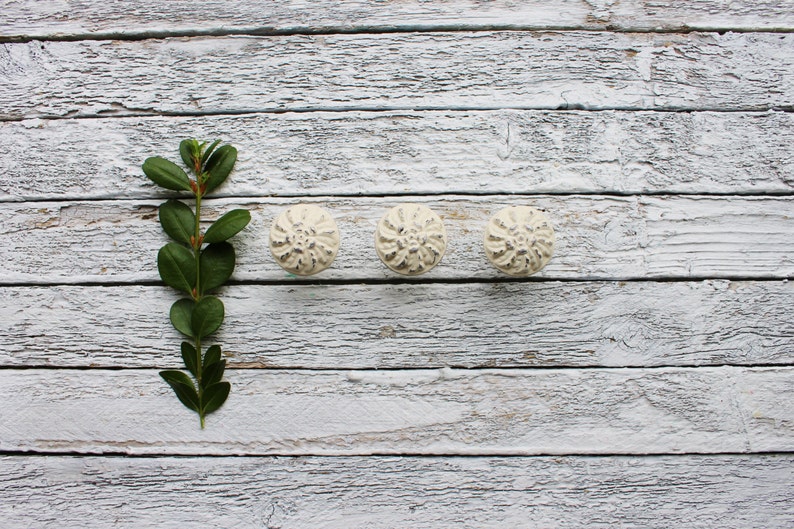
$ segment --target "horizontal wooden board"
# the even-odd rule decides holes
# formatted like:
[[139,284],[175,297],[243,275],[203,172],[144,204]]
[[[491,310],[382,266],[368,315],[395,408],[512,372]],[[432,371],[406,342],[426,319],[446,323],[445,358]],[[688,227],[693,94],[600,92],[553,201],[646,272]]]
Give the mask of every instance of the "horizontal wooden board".
[[0,47],[3,81],[0,85],[0,119],[19,119],[24,117],[122,115],[132,113],[215,113],[294,110],[518,108],[549,109],[711,109],[754,110],[794,106],[794,34],[689,33],[678,34],[579,32],[487,32],[483,33],[413,33],[352,35],[200,38],[130,41],[35,42],[6,44]]
[[176,159],[177,140],[188,137],[223,138],[239,148],[236,172],[218,194],[226,196],[299,196],[316,195],[575,192],[580,193],[785,193],[794,190],[794,168],[789,147],[794,141],[794,114],[781,112],[753,113],[678,113],[656,112],[518,111],[507,110],[470,112],[391,112],[301,113],[190,117],[138,117],[90,120],[33,120],[0,123],[0,133],[5,139],[0,158],[0,201],[162,197],[155,186],[140,176],[142,160],[156,154]]
[[560,27],[633,30],[739,29],[773,29],[794,27],[794,18],[791,1],[747,0],[724,2],[709,0],[687,3],[644,0],[630,2],[558,0],[535,0],[528,2],[501,0],[482,2],[463,0],[428,2],[418,0],[384,1],[347,0],[318,2],[269,2],[222,0],[202,3],[202,10],[184,0],[161,2],[154,0],[138,0],[134,4],[93,1],[89,2],[26,2],[2,0],[0,6],[4,21],[0,37],[29,36],[41,38],[75,35],[123,36],[128,35],[156,35],[178,32],[198,33],[387,30],[427,30],[435,28],[556,28]]
[[794,517],[794,459],[789,455],[756,456],[567,457],[504,458],[484,457],[450,458],[421,457],[333,458],[204,458],[0,457],[0,486],[4,494],[0,515],[8,527],[157,527],[166,528],[207,527],[246,528],[365,529],[476,527],[480,528],[583,527],[667,528],[671,526],[721,527],[728,519],[734,527],[789,528]]
[[[310,199],[328,208],[338,224],[343,241],[332,267],[314,277],[318,280],[360,280],[405,279],[382,265],[374,249],[374,226],[389,208],[404,200],[427,204],[443,217],[450,240],[442,263],[420,278],[435,279],[507,278],[489,264],[482,248],[483,230],[489,218],[506,205],[529,204],[546,210],[558,234],[554,259],[537,277],[563,279],[694,278],[784,278],[794,275],[794,197],[614,197],[592,196],[463,197],[449,196],[441,198],[415,197]],[[100,202],[0,203],[0,233],[6,242],[0,253],[5,265],[0,271],[1,283],[56,283],[157,281],[156,252],[166,240],[157,219],[156,201],[105,201]],[[282,270],[269,253],[268,240],[269,227],[276,215],[299,199],[205,200],[205,218],[214,218],[237,205],[251,210],[252,222],[236,239],[238,258],[234,279],[251,281],[291,280],[296,278]]]
[[[792,364],[791,347],[794,336],[794,283],[707,281],[696,283],[677,282],[583,283],[560,282],[387,285],[236,285],[222,291],[227,313],[223,329],[214,339],[223,345],[229,363],[236,367],[301,368],[343,368],[613,366]],[[179,352],[180,335],[171,327],[166,314],[177,296],[164,287],[148,286],[88,287],[0,287],[0,366],[144,367],[181,368]]]
[[227,377],[234,388],[225,406],[208,418],[206,430],[200,430],[197,415],[182,406],[155,370],[0,370],[0,450],[48,452],[209,455],[348,455],[389,454],[482,455],[710,453],[742,453],[794,450],[794,368],[701,367],[679,368],[457,370],[339,371],[228,370]]

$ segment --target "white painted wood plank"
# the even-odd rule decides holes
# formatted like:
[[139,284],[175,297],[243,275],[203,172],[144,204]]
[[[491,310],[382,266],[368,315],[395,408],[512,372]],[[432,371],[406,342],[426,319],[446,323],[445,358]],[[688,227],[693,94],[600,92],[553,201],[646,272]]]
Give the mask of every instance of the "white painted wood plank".
[[712,453],[742,453],[794,450],[794,368],[703,367],[699,368],[483,370],[320,371],[228,370],[232,392],[225,406],[208,418],[206,430],[200,430],[196,415],[184,408],[154,370],[0,370],[0,450],[14,451],[194,455],[345,455],[388,454],[479,455]]
[[794,187],[794,166],[789,147],[794,141],[794,114],[781,112],[753,113],[695,113],[551,111],[504,111],[468,112],[372,112],[266,114],[238,116],[171,117],[139,117],[92,120],[32,120],[0,123],[0,133],[5,139],[0,158],[0,201],[82,198],[138,198],[162,196],[153,185],[141,177],[141,161],[155,153],[176,158],[176,140],[187,137],[223,138],[239,148],[239,160],[234,175],[218,193],[225,196],[308,195],[583,192],[588,193],[744,193],[791,192]]
[[577,32],[555,33],[496,32],[492,33],[426,33],[308,36],[202,38],[131,41],[35,42],[4,44],[0,49],[4,83],[0,83],[0,118],[117,115],[133,112],[203,113],[275,110],[463,108],[710,109],[752,110],[794,106],[794,36],[790,34],[677,34]]
[[221,524],[227,528],[267,527],[319,529],[365,529],[477,527],[481,528],[584,527],[667,528],[671,526],[724,527],[727,520],[735,527],[789,528],[794,517],[794,461],[790,455],[726,456],[470,458],[396,457],[360,458],[200,458],[0,457],[0,487],[4,492],[0,515],[7,527],[159,527],[163,528],[210,527]]
[[559,0],[539,0],[516,2],[505,0],[478,2],[467,0],[432,2],[409,0],[384,2],[363,0],[270,2],[223,0],[203,2],[201,10],[185,0],[168,1],[140,0],[120,4],[95,0],[78,2],[58,1],[45,2],[1,0],[0,8],[3,18],[2,37],[23,36],[47,37],[66,35],[149,35],[164,32],[240,32],[394,30],[445,28],[578,28],[635,30],[742,29],[776,29],[794,27],[794,5],[788,0],[744,0],[727,3],[714,0],[699,0],[695,2],[655,2],[648,0],[626,2]]
[[[505,277],[489,264],[482,249],[482,231],[489,217],[508,204],[529,204],[546,210],[558,234],[554,259],[537,277],[605,279],[688,277],[701,278],[786,278],[794,274],[794,197],[604,197],[600,196],[448,197],[309,199],[327,207],[338,223],[343,241],[333,266],[315,277],[319,280],[405,279],[390,271],[378,260],[373,243],[375,225],[390,207],[405,200],[426,204],[443,216],[450,241],[443,261],[421,279],[471,279]],[[110,201],[106,202],[10,203],[0,204],[0,233],[5,241],[0,253],[4,266],[0,271],[1,283],[57,283],[157,281],[156,252],[166,240],[157,219],[156,201]],[[296,279],[278,266],[270,254],[267,239],[272,218],[299,199],[205,200],[207,218],[213,218],[236,206],[252,210],[252,223],[236,238],[238,261],[234,279],[255,281]]]
[[[605,283],[553,282],[474,284],[233,286],[221,292],[227,310],[223,329],[214,339],[223,345],[230,365],[239,367],[300,368],[517,367],[554,366],[623,366],[785,364],[792,363],[794,283],[707,281],[697,283],[655,282]],[[179,349],[181,338],[166,319],[170,305],[177,297],[164,287],[144,286],[89,287],[58,286],[43,288],[0,288],[0,366],[107,367],[182,367]]]

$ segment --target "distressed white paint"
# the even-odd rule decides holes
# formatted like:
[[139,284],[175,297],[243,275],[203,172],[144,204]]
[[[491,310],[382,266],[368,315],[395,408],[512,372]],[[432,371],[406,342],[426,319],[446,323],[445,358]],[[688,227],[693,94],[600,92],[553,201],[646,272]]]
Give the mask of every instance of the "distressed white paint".
[[681,34],[576,32],[554,33],[501,32],[455,33],[418,33],[206,38],[129,41],[32,42],[4,44],[0,49],[4,81],[0,86],[0,119],[46,116],[97,116],[147,112],[194,113],[275,110],[463,108],[697,109],[761,110],[794,106],[794,34],[695,33]]
[[[764,456],[763,451],[793,451],[792,286],[782,281],[651,282],[650,277],[784,278],[793,275],[792,197],[682,197],[675,194],[792,193],[792,113],[751,111],[794,106],[794,36],[780,33],[642,34],[578,31],[491,33],[491,28],[670,29],[792,28],[790,2],[505,2],[372,2],[347,0],[319,5],[216,1],[188,10],[183,2],[0,2],[0,39],[21,35],[163,36],[178,33],[313,32],[470,29],[483,31],[0,44],[0,118],[86,116],[106,119],[3,122],[0,168],[0,284],[0,365],[49,368],[0,370],[0,450],[214,455],[297,454],[300,458],[158,458],[13,456],[0,458],[0,526],[325,527],[725,526],[789,527],[793,518],[791,456]],[[149,155],[174,153],[175,141],[190,136],[225,139],[240,147],[240,162],[221,200],[208,203],[213,216],[239,204],[254,209],[253,225],[238,237],[238,278],[255,282],[226,288],[227,320],[219,337],[233,366],[294,369],[231,369],[232,396],[203,433],[152,368],[177,366],[178,338],[165,319],[175,294],[163,286],[134,284],[155,279],[154,254],[163,241],[153,209],[163,196],[140,175],[140,162]],[[545,279],[637,278],[636,282],[476,282],[494,276],[480,250],[483,225],[499,208],[514,203],[544,207],[558,230],[560,245]],[[330,279],[350,280],[344,285],[267,285],[260,282],[288,279],[267,256],[267,227],[278,210],[311,197],[341,217],[342,247]],[[420,284],[367,284],[387,277],[370,246],[375,223],[401,196],[434,207],[450,227],[450,256]],[[630,457],[453,457],[457,454],[612,454]],[[197,117],[119,116],[163,113],[253,113]],[[86,282],[130,283],[117,286],[7,286]],[[642,111],[497,110],[508,108],[647,109]],[[619,198],[598,195],[647,192],[671,196]],[[369,457],[371,453],[425,454],[429,457]],[[597,196],[536,196],[542,192],[592,193]],[[515,368],[456,371],[442,366]],[[151,368],[70,370],[64,366]],[[647,453],[712,454],[653,457]],[[390,198],[337,198],[384,194]]]
[[[706,281],[696,282],[551,282],[472,284],[230,286],[220,293],[226,307],[226,319],[220,332],[211,339],[223,345],[229,364],[239,367],[297,368],[348,368],[606,366],[690,366],[736,364],[790,364],[794,329],[794,284],[787,282]],[[68,367],[181,367],[179,344],[182,338],[166,321],[170,305],[178,296],[163,286],[88,287],[60,286],[52,287],[6,287],[0,289],[0,365]]]
[[[596,196],[460,197],[450,196],[441,198],[411,197],[412,201],[429,206],[443,218],[449,238],[445,260],[422,278],[492,278],[501,274],[489,264],[482,247],[482,234],[489,217],[507,205],[529,205],[545,210],[554,225],[557,239],[554,259],[535,277],[584,279],[603,278],[612,279],[674,277],[783,278],[794,275],[794,200],[790,197],[606,197]],[[6,264],[0,271],[0,281],[7,283],[62,283],[158,280],[155,264],[156,251],[166,240],[157,219],[156,202],[105,201],[99,202],[0,204],[0,233],[6,242],[2,254]],[[330,211],[344,236],[333,267],[323,272],[323,279],[369,280],[400,277],[381,265],[372,244],[376,223],[390,207],[405,200],[395,197],[315,200]],[[207,218],[214,218],[237,206],[251,210],[252,222],[234,241],[239,253],[234,278],[241,280],[292,280],[270,257],[267,235],[270,222],[286,206],[300,201],[283,199],[205,200]]]
[[233,116],[119,118],[92,120],[34,120],[0,123],[3,147],[0,153],[0,201],[84,198],[143,198],[163,195],[141,174],[141,162],[155,153],[177,160],[176,144],[180,138],[225,139],[239,148],[239,158],[233,175],[212,195],[320,195],[478,193],[598,192],[739,193],[791,192],[794,181],[794,163],[789,146],[794,143],[794,114],[781,112],[751,113],[698,112],[694,113],[550,111],[503,111],[469,112],[388,112],[298,113]]
[[794,513],[794,459],[789,455],[754,456],[565,457],[501,458],[491,457],[263,458],[200,458],[0,457],[0,487],[5,501],[0,502],[0,518],[5,526],[51,528],[73,527],[92,528],[128,526],[182,529],[187,527],[369,529],[456,527],[503,528],[544,527],[575,528],[585,527],[666,528],[671,526],[704,527],[733,526],[789,529]]
[[58,370],[56,377],[51,370],[0,370],[0,450],[50,452],[216,455],[406,454],[473,455],[712,453],[794,451],[794,368],[701,367],[679,368],[458,370],[330,371],[226,370],[233,389],[226,405],[208,418],[206,430],[200,430],[196,415],[179,404],[155,370]]
[[459,0],[432,2],[417,0],[386,1],[350,0],[263,2],[252,0],[218,0],[203,2],[200,10],[187,0],[139,0],[135,2],[73,1],[24,2],[3,0],[0,5],[4,20],[0,33],[1,37],[26,36],[43,37],[69,35],[157,35],[172,32],[210,33],[236,32],[388,30],[426,30],[439,27],[469,29],[497,27],[522,29],[560,27],[599,29],[645,30],[732,29],[777,29],[794,27],[794,12],[790,0],[763,0],[675,2],[592,0],[538,0],[517,2],[508,0],[487,1]]

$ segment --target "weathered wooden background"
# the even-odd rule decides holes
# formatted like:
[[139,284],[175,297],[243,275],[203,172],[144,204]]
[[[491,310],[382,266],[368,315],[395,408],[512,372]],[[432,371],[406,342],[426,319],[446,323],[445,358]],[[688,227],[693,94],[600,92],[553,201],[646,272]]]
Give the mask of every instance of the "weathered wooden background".
[[[586,0],[240,2],[66,0],[47,2],[0,0],[0,485],[0,527],[516,528],[521,527],[794,527],[794,285],[794,85],[794,1],[761,0],[673,2]],[[179,366],[178,337],[166,320],[175,294],[157,282],[154,257],[163,240],[155,209],[166,196],[143,177],[139,164],[150,154],[175,155],[179,139],[226,139],[241,150],[236,172],[207,207],[213,216],[237,205],[251,209],[254,221],[236,240],[240,256],[234,280],[223,292],[229,314],[218,340],[227,347],[232,396],[203,431],[156,374],[160,368]],[[406,199],[428,204],[445,219],[451,242],[443,263],[419,279],[398,278],[379,263],[371,243],[375,224],[387,208]],[[544,207],[557,229],[558,253],[545,271],[527,280],[512,280],[490,268],[479,246],[485,221],[508,203]],[[288,276],[269,258],[268,225],[280,210],[299,201],[319,202],[334,213],[344,240],[334,268],[307,280]]]

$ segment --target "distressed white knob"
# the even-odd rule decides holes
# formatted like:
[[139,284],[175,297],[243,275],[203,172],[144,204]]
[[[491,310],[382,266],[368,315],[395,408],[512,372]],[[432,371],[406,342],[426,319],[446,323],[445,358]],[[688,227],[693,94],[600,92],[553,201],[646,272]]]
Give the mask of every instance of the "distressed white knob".
[[552,257],[555,241],[555,233],[548,218],[539,210],[526,206],[511,206],[500,211],[489,220],[484,235],[484,246],[487,257],[496,268],[505,273],[515,276],[528,276],[542,269]]
[[385,265],[395,272],[406,275],[417,275],[427,272],[439,263],[446,249],[446,230],[440,217],[427,207],[417,204],[404,203],[396,206],[387,212],[377,225],[375,236],[375,247],[378,255]]
[[270,232],[270,250],[276,261],[282,268],[294,274],[303,276],[315,274],[329,267],[337,254],[340,240],[338,228],[330,213],[319,206],[308,204],[299,204],[284,211],[274,220]]

